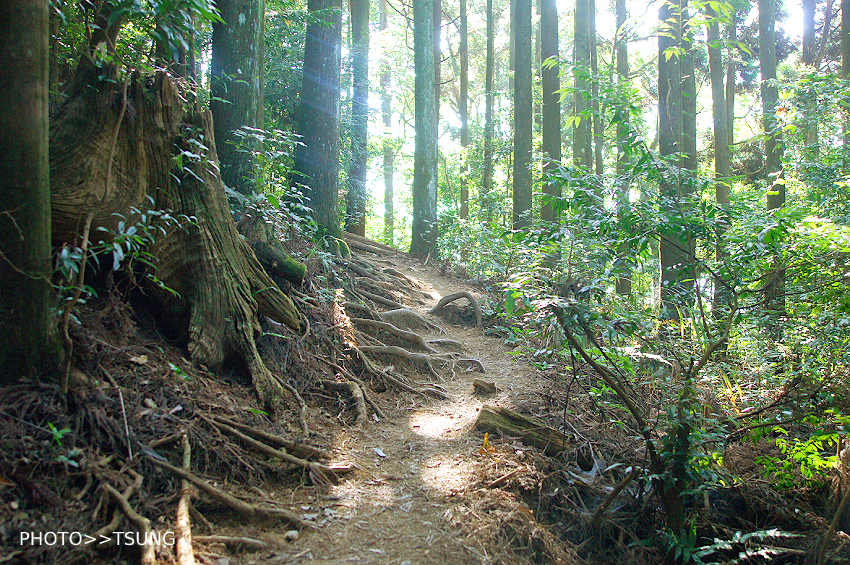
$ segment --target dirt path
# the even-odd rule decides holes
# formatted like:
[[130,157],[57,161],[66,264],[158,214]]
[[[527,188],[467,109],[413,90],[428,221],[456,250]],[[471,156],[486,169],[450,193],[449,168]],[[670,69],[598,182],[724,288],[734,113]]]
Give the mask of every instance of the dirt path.
[[[481,519],[478,528],[494,527],[484,517],[476,515],[464,494],[480,489],[489,481],[519,466],[525,448],[508,438],[494,440],[495,454],[481,454],[483,435],[472,428],[479,408],[484,403],[513,406],[517,398],[534,393],[533,368],[513,356],[500,338],[485,337],[481,329],[453,326],[433,317],[429,318],[445,328],[445,334],[428,333],[427,339],[441,337],[455,340],[465,345],[466,355],[482,360],[487,373],[457,371],[456,377],[440,384],[452,395],[448,401],[427,401],[418,396],[389,391],[377,398],[388,418],[362,427],[338,427],[330,423],[318,431],[335,435],[332,449],[343,460],[354,462],[360,470],[324,491],[306,487],[288,495],[284,503],[294,504],[303,516],[314,521],[320,528],[302,532],[299,539],[285,545],[285,551],[244,559],[243,563],[304,562],[322,563],[433,564],[491,563],[503,547],[488,547],[469,522]],[[446,278],[404,256],[390,258],[397,269],[422,282],[433,297],[427,305],[415,309],[424,315],[441,297],[454,292],[473,289]],[[473,395],[472,382],[477,376],[495,382],[501,393],[484,399]],[[239,535],[280,536],[283,532],[241,530]]]

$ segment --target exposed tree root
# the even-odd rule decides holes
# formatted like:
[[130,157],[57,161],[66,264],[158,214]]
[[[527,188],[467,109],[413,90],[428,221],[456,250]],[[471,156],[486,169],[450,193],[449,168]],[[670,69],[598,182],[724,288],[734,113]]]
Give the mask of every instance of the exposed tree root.
[[464,345],[459,342],[455,340],[447,339],[436,339],[432,340],[428,340],[427,343],[429,345],[434,345],[438,347],[442,347],[447,349],[451,349],[455,351],[460,352],[465,349]]
[[207,420],[220,429],[238,438],[247,444],[261,452],[279,459],[285,462],[300,466],[309,471],[311,479],[315,479],[321,484],[326,484],[338,482],[337,473],[344,473],[350,471],[351,467],[331,467],[315,462],[310,462],[292,455],[283,450],[276,449],[237,430],[229,425],[210,419]]
[[310,458],[331,459],[331,454],[324,450],[304,444],[292,442],[276,435],[260,430],[221,416],[211,416],[212,419],[219,422],[240,430],[244,432],[252,434],[268,443],[276,444],[295,454],[305,458]]
[[366,404],[361,387],[356,383],[352,381],[341,381],[321,380],[321,384],[328,388],[335,390],[344,390],[350,393],[355,402],[356,420],[356,424],[361,424],[368,421],[368,414],[366,408]]
[[434,331],[443,332],[442,328],[434,324],[426,319],[421,315],[409,309],[401,307],[397,309],[379,313],[380,320],[393,324],[397,327],[409,330],[419,328],[423,328]]
[[477,327],[481,328],[483,324],[483,316],[480,306],[475,298],[469,292],[461,291],[449,295],[441,299],[436,306],[429,311],[429,314],[437,314],[448,304],[460,298],[466,298],[473,307],[475,314]]
[[431,354],[437,354],[438,352],[427,344],[423,338],[419,334],[401,329],[387,322],[380,321],[362,318],[352,318],[351,321],[356,325],[358,324],[374,328],[380,331],[384,331],[397,338],[403,341],[409,342]]
[[114,499],[121,511],[125,516],[135,527],[140,535],[141,547],[141,556],[140,561],[141,565],[154,565],[156,561],[154,547],[151,534],[151,523],[149,519],[139,514],[134,510],[125,497],[110,485],[105,483],[102,488]]
[[315,527],[310,524],[288,510],[276,508],[263,507],[247,503],[217,488],[190,472],[174,466],[165,461],[149,455],[149,459],[152,463],[169,471],[178,477],[186,479],[212,498],[241,514],[250,517],[264,517],[284,520],[296,527],[302,528]]

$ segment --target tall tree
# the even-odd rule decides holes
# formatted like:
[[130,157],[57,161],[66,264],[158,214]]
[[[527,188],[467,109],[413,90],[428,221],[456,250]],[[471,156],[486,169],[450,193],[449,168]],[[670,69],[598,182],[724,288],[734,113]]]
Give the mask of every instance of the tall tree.
[[442,42],[442,5],[441,0],[433,0],[433,10],[432,14],[434,30],[433,40],[434,56],[434,76],[435,118],[437,130],[437,135],[439,138],[439,121],[440,117],[441,83]]
[[[777,0],[758,0],[759,17],[759,60],[761,75],[761,91],[763,110],[763,124],[765,135],[765,170],[770,184],[767,194],[767,209],[772,210],[780,208],[785,204],[785,185],[783,176],[782,161],[783,146],[776,113],[778,101],[778,88],[776,84],[776,68],[777,64],[776,51],[775,16]],[[784,312],[784,271],[779,264],[775,264],[765,287],[765,308],[775,316],[781,316]],[[778,340],[781,336],[781,324],[774,320],[769,327],[771,337]]]
[[369,55],[369,0],[350,0],[351,20],[350,18],[352,50],[351,55],[353,91],[352,100],[351,135],[351,157],[349,177],[349,184],[346,201],[346,231],[365,237],[366,211],[366,183],[368,152],[368,104],[369,84],[368,77]]
[[218,0],[216,4],[224,21],[213,23],[212,46],[212,56],[210,66],[211,109],[213,114],[216,146],[220,162],[222,180],[227,186],[244,194],[249,194],[256,189],[256,166],[252,151],[257,150],[257,143],[239,134],[246,128],[262,128],[263,96],[263,62],[262,58],[264,6],[264,0]]
[[460,45],[459,49],[460,63],[460,76],[459,115],[461,123],[460,139],[462,151],[461,175],[460,218],[468,218],[469,208],[468,175],[468,157],[466,152],[469,144],[468,88],[468,45],[467,0],[460,0]]
[[815,57],[815,14],[816,0],[802,0],[803,14],[803,30],[802,47],[801,62],[807,65],[812,65]]
[[[680,207],[684,192],[682,168],[684,163],[682,157],[686,148],[684,141],[684,94],[688,90],[683,79],[683,34],[684,0],[675,0],[663,3],[659,11],[659,17],[665,29],[658,37],[659,51],[658,69],[659,77],[659,148],[661,156],[670,156],[661,182],[660,203],[662,214],[674,219]],[[678,281],[687,278],[691,259],[687,253],[686,234],[671,230],[660,235],[662,317],[670,319],[678,319]]]
[[410,252],[426,255],[435,252],[438,232],[436,207],[437,197],[437,127],[435,89],[433,4],[432,0],[413,0],[414,31],[415,105],[414,117],[415,137],[413,193],[413,210],[411,244]]
[[[393,171],[394,151],[389,137],[392,124],[390,87],[391,83],[391,68],[385,54],[380,63],[380,78],[382,118],[384,127],[383,136],[383,166],[384,188],[384,237],[387,243],[393,245],[394,235],[394,204]],[[380,19],[379,28],[383,35],[387,29],[387,0],[380,0]]]
[[574,60],[575,64],[574,75],[573,116],[574,121],[572,147],[574,165],[585,168],[589,172],[593,169],[593,148],[591,134],[591,123],[588,100],[590,96],[590,83],[589,79],[590,59],[590,0],[576,0],[574,23]]
[[51,285],[51,211],[48,154],[48,36],[49,6],[47,0],[4,0],[0,5],[0,89],[4,94],[0,99],[0,190],[3,209],[0,213],[0,384],[10,384],[22,377],[58,376],[61,353],[57,333],[57,321],[51,312],[55,300]]
[[735,97],[737,78],[737,60],[736,55],[737,51],[735,45],[737,41],[737,12],[733,9],[730,14],[730,21],[727,25],[727,60],[725,90],[726,110],[728,141],[730,147],[734,146],[735,104]]
[[[707,5],[707,14],[710,20],[707,32],[707,45],[710,81],[711,85],[714,147],[715,192],[716,202],[721,209],[727,207],[730,203],[731,151],[730,151],[727,113],[721,43],[719,16],[712,6]],[[729,305],[731,296],[722,280],[716,277],[714,289],[714,311],[721,314]],[[717,260],[721,262],[725,258],[724,237],[728,221],[725,214],[722,214],[718,222],[715,250]]]
[[595,0],[588,0],[589,36],[590,62],[591,79],[590,83],[591,91],[591,99],[594,163],[594,172],[600,180],[604,172],[604,161],[603,156],[605,139],[604,134],[604,118],[600,107],[599,96],[598,65],[596,17],[596,9]]
[[533,117],[532,110],[532,27],[531,20],[532,0],[514,0],[516,8],[515,37],[514,136],[513,165],[513,229],[525,229],[529,225],[532,200],[532,174],[530,166],[531,162]]
[[[850,0],[841,0],[840,8],[841,10],[841,40],[840,44],[841,52],[841,73],[844,78],[850,77]],[[825,24],[824,34],[826,34],[829,26]]]
[[[333,238],[341,237],[338,206],[340,136],[339,131],[340,97],[341,23],[340,0],[308,0],[308,10],[322,20],[308,25],[306,37],[302,87],[298,128],[302,143],[296,150],[294,168],[297,174],[294,179],[297,186],[302,187],[314,219],[320,230],[319,237],[329,235]],[[332,249],[338,249],[335,240],[331,239],[328,243]]]
[[[629,129],[628,121],[629,117],[629,108],[625,104],[620,106],[617,110],[619,116],[617,122],[617,160],[616,165],[617,205],[618,217],[622,220],[628,212],[630,207],[630,183],[627,174],[628,157],[626,146]],[[616,28],[614,46],[615,63],[618,83],[621,89],[625,89],[630,82],[628,56],[628,38],[625,29],[627,18],[626,0],[615,0],[615,16]],[[619,268],[623,272],[618,278],[616,284],[616,293],[622,295],[631,294],[632,286],[631,278],[625,256],[626,248],[620,248],[618,255]]]
[[[540,21],[541,55],[544,64],[541,70],[542,94],[542,148],[544,156],[543,169],[544,176],[562,160],[561,145],[560,86],[558,65],[549,63],[557,63],[559,56],[558,13],[556,0],[542,0]],[[561,196],[560,184],[556,182],[546,182],[544,186],[544,199],[541,209],[541,219],[550,222],[556,219],[552,199]]]
[[485,115],[483,149],[483,165],[482,184],[480,198],[480,204],[482,211],[482,218],[485,222],[489,220],[489,195],[492,190],[493,168],[493,140],[494,124],[493,116],[494,106],[495,40],[495,22],[493,4],[493,0],[486,0],[486,45],[485,80]]

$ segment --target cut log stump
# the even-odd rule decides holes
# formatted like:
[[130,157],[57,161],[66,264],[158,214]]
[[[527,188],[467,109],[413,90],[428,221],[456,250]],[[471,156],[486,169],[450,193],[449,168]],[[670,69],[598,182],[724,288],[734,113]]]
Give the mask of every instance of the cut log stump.
[[525,416],[507,408],[486,405],[481,408],[474,427],[483,431],[493,432],[497,431],[509,435],[521,438],[524,444],[535,446],[543,450],[548,455],[553,456],[572,447],[569,437],[561,432],[546,425],[538,419]]

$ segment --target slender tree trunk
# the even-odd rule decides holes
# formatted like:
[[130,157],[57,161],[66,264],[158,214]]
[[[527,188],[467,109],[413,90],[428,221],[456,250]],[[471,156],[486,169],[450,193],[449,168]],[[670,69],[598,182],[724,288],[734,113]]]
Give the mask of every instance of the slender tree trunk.
[[[439,128],[441,97],[441,76],[442,46],[441,42],[442,36],[442,5],[441,0],[433,0],[433,10],[432,14],[434,30],[433,40],[434,58],[434,85],[435,107],[435,119],[437,136],[439,139]],[[439,146],[437,149],[439,156]]]
[[51,285],[51,216],[48,150],[48,74],[49,8],[47,0],[8,0],[0,3],[0,92],[4,93],[0,98],[0,182],[0,292],[0,384],[11,384],[23,377],[54,378],[60,374],[61,352],[57,333],[58,319],[51,313],[55,298]]
[[[683,93],[685,89],[682,73],[682,57],[673,51],[682,47],[683,20],[682,0],[666,3],[660,8],[659,18],[667,28],[665,34],[659,35],[659,148],[661,156],[669,156],[686,151],[683,141],[684,129],[684,112]],[[660,236],[662,317],[669,319],[679,319],[678,308],[681,304],[678,298],[677,282],[685,276],[690,263],[684,238],[688,234],[664,233]],[[662,213],[675,218],[683,194],[682,179],[682,158],[674,160],[663,172],[660,194]]]
[[486,0],[486,41],[485,86],[485,116],[483,150],[483,165],[482,184],[480,197],[483,222],[488,222],[490,217],[490,210],[489,195],[492,190],[493,168],[493,126],[495,58],[494,41],[495,37],[493,0]]
[[[381,71],[380,80],[381,90],[382,118],[384,127],[383,154],[384,200],[384,237],[387,243],[392,245],[394,240],[394,202],[393,171],[394,151],[389,138],[392,124],[390,87],[391,83],[391,69],[387,58],[385,55],[380,64]],[[387,28],[387,0],[380,0],[380,29],[383,35]]]
[[[841,51],[841,73],[843,78],[850,78],[850,0],[841,0],[840,8],[841,10],[841,41],[840,45]],[[825,24],[824,34],[828,33],[828,28]]]
[[[308,10],[313,13],[324,9],[324,22],[309,25],[307,31],[298,129],[302,143],[296,150],[294,167],[298,174],[295,178],[296,186],[302,187],[313,216],[320,230],[319,237],[329,235],[333,238],[341,238],[342,231],[339,225],[338,200],[340,139],[339,130],[340,102],[341,17],[339,0],[309,0]],[[332,238],[328,243],[333,250],[337,249]]]
[[803,32],[801,62],[807,65],[812,65],[815,57],[815,9],[817,0],[802,0],[803,14]]
[[591,99],[594,160],[594,171],[598,179],[597,184],[601,185],[601,180],[604,173],[604,162],[603,158],[604,146],[604,116],[602,116],[599,101],[599,90],[597,48],[596,11],[595,0],[588,0],[589,36],[591,83]]
[[532,33],[531,16],[532,4],[531,0],[513,0],[516,4],[515,39],[515,58],[516,64],[514,98],[514,135],[513,180],[513,229],[524,230],[529,226],[532,201],[532,173],[530,167],[531,162],[533,117],[532,110]]
[[437,128],[435,87],[434,34],[433,1],[429,0],[413,0],[414,24],[415,110],[415,138],[413,196],[413,211],[411,245],[410,253],[431,254],[436,251],[437,234],[437,216],[436,212],[437,192]]
[[589,0],[576,0],[574,31],[574,59],[576,66],[574,73],[573,115],[574,119],[572,151],[574,164],[590,172],[593,166],[593,148],[591,136],[591,122],[588,100],[590,93],[590,87],[588,76],[590,65],[590,42],[589,31],[590,25]]
[[352,48],[351,52],[353,89],[351,128],[351,157],[348,192],[346,202],[346,219],[345,230],[356,235],[365,236],[366,213],[366,183],[368,156],[368,105],[369,85],[368,76],[369,54],[369,0],[350,0],[351,14]]
[[[617,205],[618,217],[622,221],[629,212],[630,206],[630,183],[627,175],[628,157],[625,145],[629,131],[628,121],[630,109],[626,106],[619,108],[620,119],[617,124],[617,145],[618,153],[616,167],[617,197]],[[626,0],[616,0],[615,9],[616,32],[615,39],[615,59],[618,82],[622,89],[629,84],[628,43],[624,27],[627,19]],[[630,295],[632,290],[631,271],[627,263],[626,255],[627,249],[621,247],[618,256],[619,269],[622,273],[618,278],[616,284],[616,292],[620,295]]]
[[264,39],[262,35],[264,13],[262,0],[218,0],[217,6],[225,23],[213,23],[211,71],[211,99],[210,106],[213,113],[216,143],[219,150],[222,179],[227,186],[243,194],[250,194],[256,190],[257,174],[253,152],[259,149],[258,143],[244,136],[245,128],[262,128],[261,115],[263,104],[262,80],[263,64],[261,53]]
[[[759,59],[761,74],[761,91],[763,107],[763,123],[765,134],[765,167],[769,184],[767,196],[767,209],[774,210],[785,205],[785,187],[781,160],[783,151],[782,140],[776,116],[776,108],[778,101],[778,89],[775,83],[776,75],[776,46],[775,23],[776,0],[759,0]],[[778,319],[785,313],[784,284],[784,269],[776,262],[765,289],[765,299],[766,309]],[[778,320],[772,320],[769,325],[769,331],[772,338],[778,341],[781,337],[782,327]]]
[[[712,110],[714,143],[715,189],[716,202],[721,211],[730,205],[731,152],[728,142],[729,137],[726,100],[725,96],[724,73],[720,40],[720,25],[716,20],[709,24],[707,32],[707,46],[712,99]],[[722,316],[728,309],[731,299],[731,294],[720,278],[716,276],[714,284],[713,310],[716,316]],[[723,262],[727,256],[724,246],[725,232],[728,226],[728,217],[724,210],[718,218],[715,249],[717,262]],[[711,18],[717,18],[718,14],[708,5],[706,14]]]
[[[547,60],[559,61],[558,13],[556,0],[542,0],[540,24],[541,38],[541,58],[544,63],[541,71],[542,93],[542,105],[543,171],[544,177],[553,170],[562,159],[561,148],[561,131],[559,66],[545,64]],[[553,200],[561,197],[561,188],[558,182],[545,182],[544,187],[544,198],[541,209],[541,219],[550,223],[556,219]]]
[[735,120],[735,98],[737,79],[737,49],[734,45],[737,40],[737,16],[734,9],[731,14],[731,21],[727,26],[727,61],[725,91],[728,143],[730,148],[734,146],[735,140],[734,132]]
[[460,0],[460,46],[459,50],[460,60],[460,90],[459,111],[461,123],[461,132],[460,132],[462,152],[461,176],[460,217],[467,218],[469,213],[468,164],[467,150],[469,143],[468,82],[468,40],[467,17],[467,0]]

